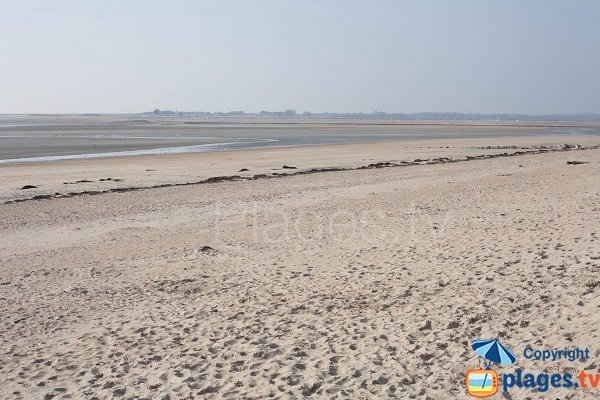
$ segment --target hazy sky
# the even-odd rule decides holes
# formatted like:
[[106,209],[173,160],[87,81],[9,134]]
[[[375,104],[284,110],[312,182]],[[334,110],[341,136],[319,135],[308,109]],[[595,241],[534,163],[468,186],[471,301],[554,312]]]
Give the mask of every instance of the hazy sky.
[[76,0],[20,1],[0,0],[0,113],[101,112],[137,112],[157,108],[165,109],[219,111],[238,110],[253,111],[286,109],[341,112],[366,111],[409,112],[432,111],[547,113],[600,112],[600,1],[519,1],[450,1],[336,1],[332,0],[262,1],[178,1]]

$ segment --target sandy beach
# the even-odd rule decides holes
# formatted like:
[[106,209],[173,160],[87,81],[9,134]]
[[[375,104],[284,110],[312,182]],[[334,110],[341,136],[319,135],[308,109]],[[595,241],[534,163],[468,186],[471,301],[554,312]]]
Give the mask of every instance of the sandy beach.
[[600,51],[600,1],[349,1],[103,1],[4,1],[0,9],[0,400],[455,400],[600,400]]
[[[550,138],[404,141],[157,156],[1,166],[0,317],[0,397],[8,399],[94,398],[161,399],[207,398],[432,399],[468,398],[464,386],[465,372],[483,365],[469,345],[473,339],[498,338],[516,353],[519,368],[540,372],[552,370],[599,372],[598,272],[600,265],[599,219],[600,201],[600,143],[593,137],[572,138]],[[590,347],[591,359],[550,364],[522,358],[525,346],[540,348]],[[598,397],[598,389],[553,389],[552,397],[578,399]],[[548,398],[543,392],[514,388],[504,398]],[[268,177],[174,186],[218,176],[250,178],[258,174]],[[348,170],[297,174],[310,169],[335,167]],[[539,151],[541,146],[555,146],[548,152],[515,155],[511,153]],[[378,163],[395,163],[381,168],[359,168]],[[515,366],[499,366],[497,372],[514,371]],[[456,162],[431,162],[442,157]]]

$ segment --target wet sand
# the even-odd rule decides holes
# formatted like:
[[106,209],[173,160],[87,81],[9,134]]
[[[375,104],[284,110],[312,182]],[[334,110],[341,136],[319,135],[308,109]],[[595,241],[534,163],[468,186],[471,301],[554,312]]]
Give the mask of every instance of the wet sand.
[[125,116],[105,116],[91,117],[73,116],[37,117],[17,116],[12,118],[0,115],[0,164],[65,159],[152,154],[167,154],[222,151],[261,148],[409,140],[499,138],[504,137],[521,138],[525,137],[590,136],[600,137],[600,125],[592,123],[547,122],[511,123],[493,123],[485,121],[409,121],[358,119],[333,119],[329,120],[296,118],[274,119],[253,117],[231,118],[183,119],[152,118],[142,119],[137,115]]

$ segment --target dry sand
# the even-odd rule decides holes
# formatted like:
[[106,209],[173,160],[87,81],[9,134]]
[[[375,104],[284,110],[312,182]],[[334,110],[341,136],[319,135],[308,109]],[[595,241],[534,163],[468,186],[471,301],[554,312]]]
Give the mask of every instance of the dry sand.
[[[473,339],[498,338],[517,354],[518,366],[532,372],[555,369],[598,371],[600,242],[598,237],[600,202],[600,149],[507,157],[442,164],[332,172],[279,178],[160,188],[129,192],[1,204],[0,282],[0,398],[139,398],[156,399],[212,398],[465,399],[464,372],[483,364],[469,346]],[[133,159],[1,167],[3,201],[25,198],[19,186],[39,183],[38,194],[56,192],[68,180],[124,178],[110,187],[179,182],[211,175],[230,175],[245,167],[253,175],[289,164],[303,168],[323,166],[359,166],[369,162],[494,153],[463,142],[431,143],[368,144],[145,158],[144,169],[160,169],[160,178],[140,170]],[[541,363],[523,359],[522,352],[527,345],[545,349],[590,346],[592,359],[582,362]],[[554,389],[546,394],[514,389],[511,398],[598,398],[599,390]],[[500,373],[515,371],[513,366],[496,368]],[[505,141],[495,139],[487,144],[506,145]],[[568,165],[573,159],[587,164]]]

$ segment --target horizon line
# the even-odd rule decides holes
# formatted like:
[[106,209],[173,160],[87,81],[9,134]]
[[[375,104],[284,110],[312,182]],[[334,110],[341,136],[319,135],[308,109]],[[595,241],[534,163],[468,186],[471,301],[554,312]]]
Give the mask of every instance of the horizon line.
[[[491,112],[474,112],[440,111],[400,112],[370,111],[372,112],[359,111],[355,112],[307,111],[297,112],[293,109],[279,110],[263,110],[256,112],[239,110],[221,111],[188,111],[165,109],[157,109],[152,111],[130,112],[39,112],[17,113],[0,113],[0,116],[106,116],[115,115],[174,116],[180,116],[177,114],[201,114],[219,116],[227,116],[231,117],[240,116],[272,116],[295,117],[326,115],[336,116],[350,116],[354,115],[363,116],[406,116],[429,115],[433,114],[438,115],[459,115],[482,116],[513,116],[536,117],[557,117],[580,116],[596,116],[600,117],[600,112],[553,113]],[[285,113],[289,111],[293,111],[293,113]],[[166,113],[171,115],[160,115]]]

